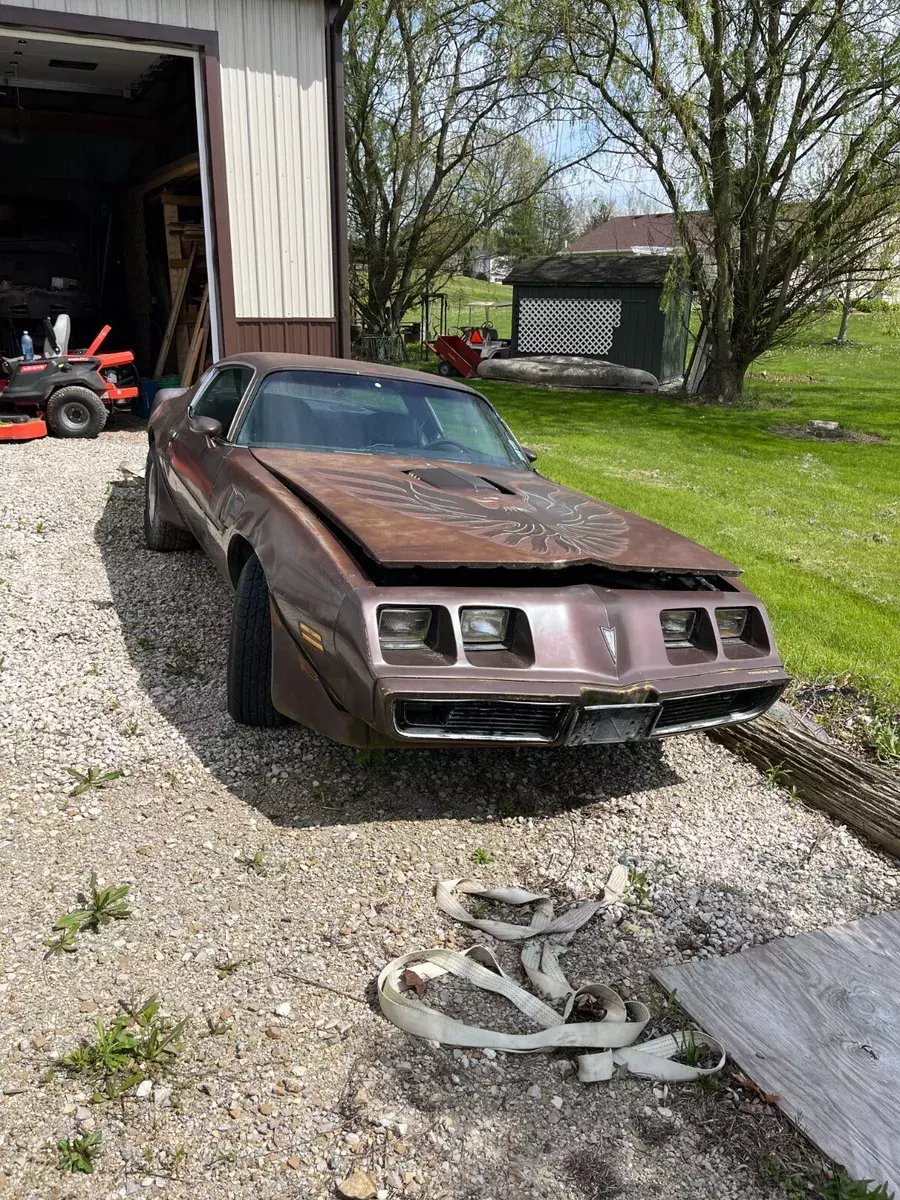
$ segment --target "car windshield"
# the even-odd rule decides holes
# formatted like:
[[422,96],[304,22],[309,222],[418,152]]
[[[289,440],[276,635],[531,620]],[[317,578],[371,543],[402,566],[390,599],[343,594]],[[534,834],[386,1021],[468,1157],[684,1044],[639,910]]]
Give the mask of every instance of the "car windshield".
[[261,383],[237,437],[238,445],[401,456],[519,467],[527,465],[521,451],[491,407],[483,399],[467,391],[434,384],[361,374],[308,370],[283,370],[268,375]]

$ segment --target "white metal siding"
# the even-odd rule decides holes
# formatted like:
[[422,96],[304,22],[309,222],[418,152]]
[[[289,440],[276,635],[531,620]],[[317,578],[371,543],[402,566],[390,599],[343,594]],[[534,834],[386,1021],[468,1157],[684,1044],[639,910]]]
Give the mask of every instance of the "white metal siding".
[[326,82],[324,11],[322,0],[5,0],[19,7],[218,31],[236,318],[331,318],[335,317]]

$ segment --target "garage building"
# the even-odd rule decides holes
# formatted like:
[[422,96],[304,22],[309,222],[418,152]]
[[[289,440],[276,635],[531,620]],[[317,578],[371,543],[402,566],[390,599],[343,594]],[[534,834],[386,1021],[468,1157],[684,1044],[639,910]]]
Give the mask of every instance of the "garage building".
[[209,359],[254,349],[335,355],[349,350],[340,25],[345,14],[335,0],[57,0],[58,9],[36,0],[0,2],[0,354],[15,355],[26,328],[40,351],[43,318],[70,315],[72,348],[84,348],[105,323],[113,327],[104,349],[134,349],[140,375],[195,377]]

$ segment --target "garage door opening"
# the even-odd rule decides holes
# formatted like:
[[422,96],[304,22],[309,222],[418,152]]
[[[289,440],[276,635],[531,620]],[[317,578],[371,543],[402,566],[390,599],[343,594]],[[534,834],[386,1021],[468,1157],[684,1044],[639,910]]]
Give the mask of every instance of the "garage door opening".
[[10,357],[21,354],[22,336],[27,329],[39,355],[44,345],[44,320],[67,314],[71,321],[70,351],[87,348],[104,325],[113,327],[102,350],[132,350],[140,377],[193,382],[218,349],[215,283],[207,264],[213,262],[198,54],[187,50],[0,28],[0,354]]

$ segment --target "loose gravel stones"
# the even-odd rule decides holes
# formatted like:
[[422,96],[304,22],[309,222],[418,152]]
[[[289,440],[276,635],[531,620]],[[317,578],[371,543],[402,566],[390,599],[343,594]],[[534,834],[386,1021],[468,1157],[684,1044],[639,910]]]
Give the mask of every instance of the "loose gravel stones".
[[[602,980],[665,1011],[648,977],[654,965],[737,951],[757,942],[861,916],[900,904],[898,866],[819,813],[803,808],[726,751],[697,736],[631,747],[536,751],[391,752],[366,761],[298,727],[263,732],[234,726],[225,712],[224,672],[231,594],[199,553],[152,555],[141,544],[142,493],[125,472],[143,468],[144,435],[112,430],[92,442],[55,440],[2,447],[0,470],[0,1193],[5,1198],[166,1196],[194,1200],[319,1200],[350,1184],[383,1199],[667,1197],[671,1200],[776,1196],[753,1166],[764,1124],[779,1118],[683,1087],[656,1090],[640,1079],[584,1088],[564,1056],[522,1056],[443,1048],[409,1038],[386,1023],[373,1004],[372,980],[387,960],[414,947],[468,945],[473,937],[438,913],[431,894],[436,879],[476,874],[488,884],[519,882],[565,899],[596,895],[616,859],[634,867],[631,903],[580,930],[564,958],[571,981]],[[94,1081],[62,1068],[68,1052],[153,995],[167,1021],[187,1020],[178,1058],[114,1102],[98,1100]],[[53,923],[72,906],[92,870],[103,884],[130,884],[131,918],[78,937],[78,950],[45,957]],[[102,1134],[93,1175],[60,1177],[53,1146],[88,1129]],[[448,983],[446,1001],[475,1023],[499,1018],[481,992],[461,995]],[[503,966],[517,974],[516,947],[501,946]],[[489,850],[489,866],[472,862],[477,848]],[[76,783],[93,771],[94,784],[76,793]]]

